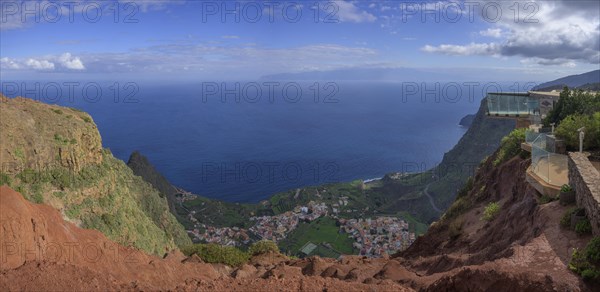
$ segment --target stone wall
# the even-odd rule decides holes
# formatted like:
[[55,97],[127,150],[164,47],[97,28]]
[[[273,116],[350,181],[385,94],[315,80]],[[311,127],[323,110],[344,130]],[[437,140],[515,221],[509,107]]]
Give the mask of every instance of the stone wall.
[[587,157],[589,154],[585,153],[571,152],[569,156],[568,166],[569,170],[569,184],[573,187],[576,192],[577,205],[585,209],[586,210],[586,214],[591,223],[594,235],[600,236],[600,174],[596,168],[591,164]]

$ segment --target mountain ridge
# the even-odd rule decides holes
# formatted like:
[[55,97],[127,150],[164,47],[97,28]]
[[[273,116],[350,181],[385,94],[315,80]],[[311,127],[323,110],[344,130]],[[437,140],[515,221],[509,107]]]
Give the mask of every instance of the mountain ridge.
[[[600,83],[600,70],[594,70],[586,73],[571,75],[537,85],[533,90],[548,89],[550,88],[555,89],[562,90],[562,87],[566,86],[570,88],[574,88],[590,84]],[[555,88],[559,86],[561,88]]]

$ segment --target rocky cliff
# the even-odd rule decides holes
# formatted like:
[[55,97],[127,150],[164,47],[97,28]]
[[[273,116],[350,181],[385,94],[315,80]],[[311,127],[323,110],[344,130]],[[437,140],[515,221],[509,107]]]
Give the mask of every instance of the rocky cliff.
[[110,151],[102,148],[101,138],[96,125],[88,114],[74,109],[45,104],[24,98],[7,98],[3,96],[0,99],[0,164],[2,168],[0,172],[0,184],[9,186],[23,194],[29,200],[38,203],[45,203],[59,210],[65,219],[85,228],[97,229],[113,240],[125,245],[132,245],[152,254],[163,254],[166,250],[191,243],[183,228],[169,211],[166,198],[161,197],[159,192],[132,172],[123,162],[113,157]]
[[161,196],[167,198],[170,211],[174,214],[176,214],[175,205],[175,198],[177,191],[173,185],[159,172],[154,167],[147,158],[137,151],[134,151],[130,156],[127,165],[132,170],[135,175],[142,177],[145,181],[149,183],[160,192]]
[[430,186],[428,190],[440,208],[444,210],[454,201],[458,190],[462,187],[469,177],[473,176],[476,168],[482,160],[493,153],[500,145],[501,139],[513,130],[516,125],[514,120],[489,118],[486,114],[487,104],[484,98],[468,130],[459,141],[449,152],[445,153],[442,161],[433,171],[436,177]]
[[60,167],[73,171],[79,171],[86,166],[97,165],[102,162],[102,143],[100,135],[91,117],[86,113],[75,109],[56,106],[34,102],[30,99],[24,98],[9,99],[0,94],[0,126],[2,130],[0,134],[0,160],[3,172],[14,173],[26,168],[33,169]]

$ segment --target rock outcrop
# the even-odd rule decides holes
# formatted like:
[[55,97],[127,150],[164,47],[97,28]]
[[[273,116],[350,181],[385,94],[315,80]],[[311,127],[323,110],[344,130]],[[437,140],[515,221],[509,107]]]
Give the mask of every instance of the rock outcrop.
[[102,141],[96,126],[89,114],[75,109],[45,104],[26,98],[8,98],[0,94],[0,142],[0,163],[4,173],[16,173],[26,169],[40,170],[60,166],[74,172],[79,171],[84,167],[90,165],[96,165],[102,162]]
[[472,124],[476,116],[475,114],[470,114],[465,116],[460,120],[459,125],[464,127],[469,128]]
[[0,96],[0,184],[5,184],[20,191],[27,200],[38,203],[45,203],[59,210],[63,218],[72,222],[81,227],[99,230],[111,239],[125,245],[133,245],[151,254],[162,255],[168,250],[192,243],[183,227],[170,212],[166,198],[161,197],[160,193],[133,173],[123,162],[113,157],[109,150],[103,149],[100,135],[96,125],[88,114],[75,109],[46,104],[25,98],[8,98]]

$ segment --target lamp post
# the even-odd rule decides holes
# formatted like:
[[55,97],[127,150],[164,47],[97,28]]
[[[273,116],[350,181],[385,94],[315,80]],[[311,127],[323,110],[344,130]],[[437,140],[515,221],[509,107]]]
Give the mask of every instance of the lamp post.
[[581,154],[583,151],[583,143],[585,135],[584,130],[585,132],[585,127],[583,127],[577,130],[579,133],[579,140],[580,144],[579,151]]

